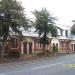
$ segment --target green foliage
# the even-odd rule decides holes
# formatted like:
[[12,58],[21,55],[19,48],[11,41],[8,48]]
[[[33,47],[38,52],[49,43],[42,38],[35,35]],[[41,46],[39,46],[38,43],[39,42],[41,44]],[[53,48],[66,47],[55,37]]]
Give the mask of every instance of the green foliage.
[[28,22],[28,21],[25,14],[23,13],[25,12],[23,7],[22,7],[20,2],[18,2],[15,0],[0,0],[0,15],[2,13],[5,15],[1,16],[0,17],[0,36],[3,36],[5,40],[5,37],[6,39],[9,34],[10,30],[11,27],[12,31],[14,31],[15,33],[19,33],[17,34],[22,35],[22,33],[20,29],[21,27],[25,29],[27,29],[29,27]]
[[38,57],[42,57],[44,54],[45,53],[41,52],[36,54]]
[[50,39],[43,37],[40,38],[40,43],[45,44],[49,44],[49,41],[48,40]]
[[55,24],[55,19],[56,21],[55,17],[54,17],[50,14],[49,13],[47,10],[48,9],[44,9],[44,8],[40,11],[35,10],[33,13],[34,14],[36,19],[35,20],[34,24],[37,32],[38,32],[40,38],[40,36],[42,36],[41,41],[41,43],[46,44],[48,43],[48,35],[50,34],[54,37],[58,36],[57,35],[57,30]]
[[53,51],[54,53],[59,51],[58,50],[56,47],[54,50],[53,48]]

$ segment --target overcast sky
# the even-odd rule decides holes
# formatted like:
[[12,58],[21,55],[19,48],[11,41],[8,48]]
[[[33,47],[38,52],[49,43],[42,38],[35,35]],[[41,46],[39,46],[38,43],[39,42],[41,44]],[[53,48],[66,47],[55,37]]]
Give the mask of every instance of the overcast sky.
[[32,10],[33,12],[36,8],[36,10],[40,10],[42,8],[47,8],[47,10],[51,12],[55,17],[58,17],[58,23],[61,24],[71,26],[72,24],[72,20],[74,20],[75,18],[75,0],[19,0],[17,1],[21,1],[23,6],[25,9],[28,17],[33,18],[33,17],[31,13]]

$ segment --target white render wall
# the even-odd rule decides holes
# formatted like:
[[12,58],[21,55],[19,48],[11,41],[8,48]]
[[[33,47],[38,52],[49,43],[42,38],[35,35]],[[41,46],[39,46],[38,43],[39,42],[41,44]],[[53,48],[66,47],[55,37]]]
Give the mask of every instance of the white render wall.
[[58,44],[58,52],[59,50],[59,39],[57,38],[53,38],[51,41],[51,45],[52,47],[54,42],[55,45]]
[[63,37],[65,37],[65,30],[63,30]]
[[75,40],[70,42],[72,43],[70,44],[75,44]]
[[52,46],[54,42],[56,45],[58,43],[59,45],[59,40],[57,38],[53,38],[51,41]]

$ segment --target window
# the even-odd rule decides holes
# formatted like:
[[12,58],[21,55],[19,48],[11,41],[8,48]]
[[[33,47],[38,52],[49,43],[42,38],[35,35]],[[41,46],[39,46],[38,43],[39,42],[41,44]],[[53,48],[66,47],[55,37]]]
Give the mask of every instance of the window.
[[64,45],[64,41],[60,41],[60,47],[63,47]]
[[73,44],[71,44],[71,48],[73,52]]
[[60,30],[61,36],[63,36],[63,30]]
[[67,38],[68,36],[68,31],[66,29],[65,34]]
[[39,50],[41,47],[42,49],[42,44],[40,42],[38,38],[37,42]]
[[66,41],[65,47],[68,49],[69,49],[69,41]]
[[40,43],[38,43],[38,48],[42,48],[42,44]]
[[15,38],[11,38],[12,48],[16,48],[17,46],[17,39]]

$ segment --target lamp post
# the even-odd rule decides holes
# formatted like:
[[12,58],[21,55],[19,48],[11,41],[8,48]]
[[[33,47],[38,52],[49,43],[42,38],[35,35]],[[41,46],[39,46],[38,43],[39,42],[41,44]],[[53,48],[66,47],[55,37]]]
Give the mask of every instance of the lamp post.
[[3,32],[2,27],[3,22],[4,18],[4,15],[5,17],[4,13],[0,13],[0,17],[1,25],[1,36],[2,34],[2,30]]
[[2,13],[0,13],[0,15],[1,25],[0,29],[1,27],[0,31],[1,29],[1,36],[2,34]]
[[[5,20],[5,14],[4,13],[0,13],[0,15],[1,27],[0,26],[1,30],[0,28],[1,33],[0,34],[2,37],[2,41],[4,44],[3,39],[3,33],[4,35],[3,30],[3,23]],[[4,55],[4,50],[5,52],[4,45],[1,53],[1,59],[3,59]]]
[[[9,23],[11,21],[11,14],[7,12],[4,12],[4,13],[3,12],[2,13],[0,13],[0,21],[1,21],[1,26],[0,26],[0,34],[2,37],[3,40],[2,41],[3,41],[3,49],[1,53],[1,58],[3,59],[4,56],[4,52],[5,52],[5,39],[7,39],[7,37],[5,38],[7,29],[6,28],[7,28],[7,26],[8,26],[9,29]],[[8,25],[7,26],[5,26],[5,24],[3,24],[5,22],[8,23]],[[5,30],[6,30],[6,31]]]

